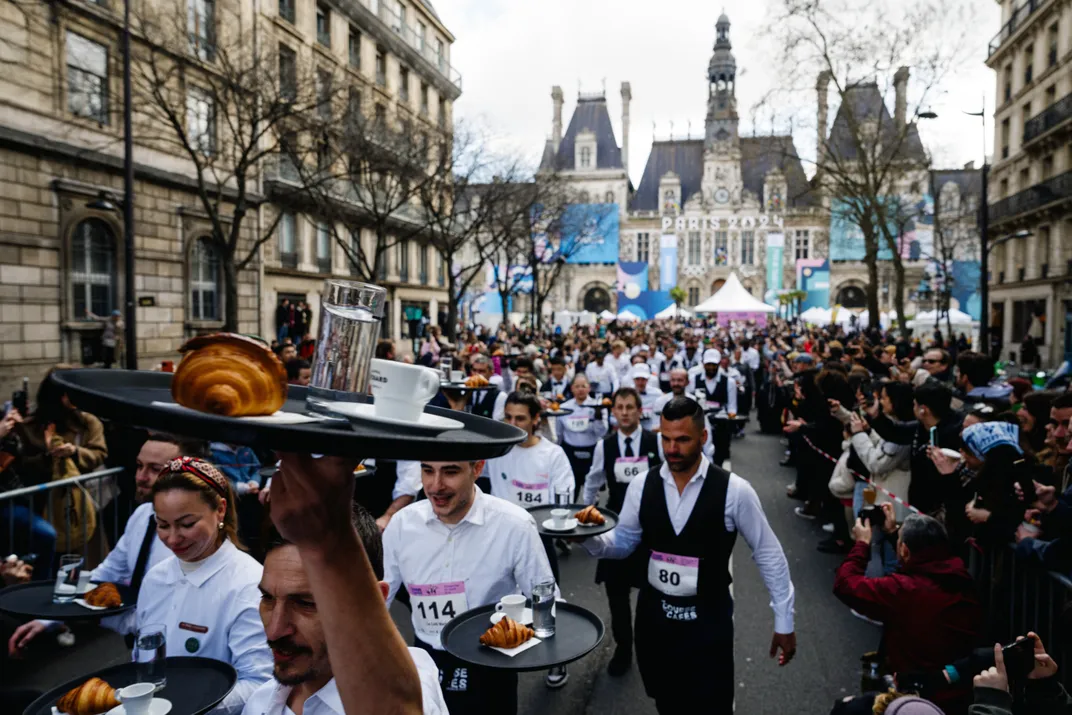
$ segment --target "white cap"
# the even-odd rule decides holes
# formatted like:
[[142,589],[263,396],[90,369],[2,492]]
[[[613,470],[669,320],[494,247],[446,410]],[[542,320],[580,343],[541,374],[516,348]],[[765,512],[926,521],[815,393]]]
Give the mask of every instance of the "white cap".
[[641,344],[638,348],[637,352],[650,352],[650,347],[646,344]]
[[651,374],[650,367],[645,363],[639,363],[632,366],[631,376],[634,380],[639,378],[642,379],[650,379],[652,375]]
[[719,364],[721,357],[719,352],[717,349],[709,348],[703,352],[703,364]]

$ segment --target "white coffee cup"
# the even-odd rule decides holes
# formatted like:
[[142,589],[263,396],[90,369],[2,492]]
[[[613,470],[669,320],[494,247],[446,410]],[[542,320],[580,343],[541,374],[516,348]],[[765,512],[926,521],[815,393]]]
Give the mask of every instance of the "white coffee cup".
[[465,376],[464,371],[460,370],[451,370],[451,381],[455,383],[459,383],[465,381]]
[[124,710],[127,715],[146,715],[149,711],[156,687],[153,683],[137,683],[117,690],[117,698],[123,705]]
[[567,509],[553,509],[550,513],[554,527],[559,528],[564,528],[571,512]]
[[521,621],[524,612],[526,599],[524,595],[518,594],[511,594],[502,597],[496,605],[495,610],[503,612],[508,617],[517,622]]
[[413,422],[418,421],[426,403],[436,395],[440,387],[440,374],[434,370],[426,367],[387,360],[373,359],[371,363],[370,384],[375,401],[375,415],[382,417]]

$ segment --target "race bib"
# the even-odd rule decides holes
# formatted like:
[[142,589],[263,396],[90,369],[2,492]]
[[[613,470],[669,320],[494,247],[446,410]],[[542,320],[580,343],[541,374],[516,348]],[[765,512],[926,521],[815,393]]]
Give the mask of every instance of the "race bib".
[[721,408],[721,403],[711,400],[706,400],[706,409],[711,410],[717,410]]
[[668,372],[661,372],[659,377],[661,382],[669,382],[670,378],[670,373]]
[[[526,483],[513,479],[511,485],[517,502],[523,507],[529,507],[541,505],[547,503],[547,497],[549,485],[549,481],[530,483]],[[539,475],[545,479],[547,475]]]
[[583,432],[588,430],[590,425],[590,417],[573,416],[565,418],[566,427],[569,431],[576,432]]
[[646,422],[650,422],[654,417],[654,407],[643,407],[641,411],[641,419]]
[[468,610],[464,581],[424,585],[412,585],[407,587],[411,599],[414,630],[421,639],[432,645],[440,645],[440,634],[443,628],[451,619]]
[[620,483],[628,483],[634,480],[638,476],[647,472],[649,470],[647,457],[620,457],[615,460],[614,471],[616,481]]
[[697,594],[699,558],[682,556],[652,551],[649,561],[648,570],[648,581],[651,586],[665,595],[679,597],[691,597]]

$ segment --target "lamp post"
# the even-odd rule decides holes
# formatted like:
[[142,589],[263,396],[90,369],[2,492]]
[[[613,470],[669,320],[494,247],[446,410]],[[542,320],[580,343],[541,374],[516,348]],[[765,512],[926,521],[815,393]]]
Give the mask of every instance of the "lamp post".
[[980,346],[985,354],[990,354],[988,313],[989,309],[989,284],[988,209],[988,178],[990,167],[987,160],[986,147],[985,98],[984,94],[981,111],[977,112],[962,112],[969,116],[978,116],[981,120],[983,144],[983,162],[981,170],[981,197],[978,224],[979,224],[980,254],[980,329],[979,338]]

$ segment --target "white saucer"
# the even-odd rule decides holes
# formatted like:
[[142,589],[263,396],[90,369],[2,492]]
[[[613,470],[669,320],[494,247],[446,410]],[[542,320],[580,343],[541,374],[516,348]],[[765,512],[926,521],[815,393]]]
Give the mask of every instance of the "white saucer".
[[[526,608],[523,610],[522,619],[518,622],[522,625],[531,625],[533,618],[531,608]],[[490,620],[493,625],[499,622],[505,615],[505,613],[501,611],[495,611],[490,615]]]
[[577,527],[579,523],[576,518],[571,517],[566,520],[564,527],[555,527],[553,519],[548,519],[543,522],[541,526],[546,530],[550,531],[561,532],[569,531]]
[[[148,715],[165,715],[171,711],[172,707],[172,703],[168,699],[154,697],[149,706]],[[106,715],[127,715],[124,707],[122,704],[108,711]]]
[[326,402],[325,407],[330,410],[353,420],[408,427],[414,429],[439,432],[463,428],[463,422],[449,418],[422,412],[418,422],[375,415],[375,404],[352,402]]

